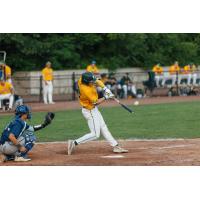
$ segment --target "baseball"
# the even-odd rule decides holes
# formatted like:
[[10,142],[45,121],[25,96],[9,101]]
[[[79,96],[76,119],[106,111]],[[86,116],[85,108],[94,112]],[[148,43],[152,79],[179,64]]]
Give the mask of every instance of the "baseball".
[[139,101],[135,101],[134,104],[135,106],[139,105]]

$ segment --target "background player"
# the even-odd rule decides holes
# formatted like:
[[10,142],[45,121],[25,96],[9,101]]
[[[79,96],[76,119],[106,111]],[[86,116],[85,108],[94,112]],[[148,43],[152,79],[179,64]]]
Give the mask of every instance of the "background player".
[[2,68],[5,74],[5,77],[4,78],[6,82],[12,83],[11,76],[12,71],[10,66],[7,65],[4,61],[0,61],[0,68]]
[[96,62],[97,61],[93,60],[90,65],[87,66],[86,71],[88,72],[92,72],[93,74],[97,76],[98,74],[99,76],[99,72],[100,73],[98,68],[96,64]]
[[[113,148],[113,152],[118,153],[123,153],[128,152],[128,150],[121,148],[118,144],[118,143],[113,137],[109,131],[100,112],[99,111],[97,106],[105,101],[105,100],[114,98],[114,96],[110,90],[99,80],[97,80],[95,76],[90,72],[85,72],[87,73],[83,73],[81,78],[79,79],[78,83],[79,91],[80,95],[79,100],[82,107],[82,113],[84,117],[87,121],[90,131],[91,132],[87,134],[82,137],[75,140],[69,140],[68,143],[68,153],[70,156],[76,145],[97,139],[101,136],[99,135],[102,134],[104,138],[108,141]],[[96,86],[99,86],[103,88],[104,92],[104,97],[99,99],[98,100],[98,95],[96,90]]]
[[54,118],[54,114],[53,113],[49,113],[47,114],[43,123],[39,125],[33,126],[29,126],[26,122],[27,119],[31,119],[31,113],[29,107],[25,105],[21,105],[16,108],[15,113],[15,117],[8,125],[4,130],[1,137],[0,142],[0,162],[4,162],[8,160],[13,160],[17,162],[21,162],[30,161],[31,159],[27,157],[27,153],[32,149],[36,140],[36,136],[34,135],[34,131],[37,131],[45,127],[49,124],[50,124],[53,118]]
[[43,84],[43,99],[45,104],[55,104],[55,102],[53,102],[53,71],[51,62],[48,61],[45,66],[46,67],[42,70]]
[[2,101],[6,99],[10,100],[9,101],[9,106],[8,110],[12,110],[14,98],[14,90],[12,84],[8,82],[2,81],[4,80],[0,80],[0,111],[2,108]]

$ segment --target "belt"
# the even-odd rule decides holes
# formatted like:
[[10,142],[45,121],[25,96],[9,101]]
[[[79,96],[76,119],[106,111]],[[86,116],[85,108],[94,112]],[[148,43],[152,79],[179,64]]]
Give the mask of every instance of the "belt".
[[[89,110],[89,109],[83,106],[82,108]],[[91,109],[91,110],[95,108],[96,106]]]

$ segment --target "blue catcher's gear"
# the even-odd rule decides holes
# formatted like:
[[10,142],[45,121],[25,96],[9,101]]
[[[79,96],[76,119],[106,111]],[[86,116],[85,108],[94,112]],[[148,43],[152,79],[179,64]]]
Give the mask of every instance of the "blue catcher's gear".
[[21,117],[23,114],[27,114],[27,118],[30,119],[31,119],[31,112],[29,107],[25,105],[21,105],[17,106],[17,108],[15,110],[15,114],[17,117]]

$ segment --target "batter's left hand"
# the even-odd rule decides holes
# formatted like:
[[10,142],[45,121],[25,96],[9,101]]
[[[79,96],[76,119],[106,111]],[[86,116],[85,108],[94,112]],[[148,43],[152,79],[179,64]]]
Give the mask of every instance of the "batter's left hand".
[[105,92],[104,97],[107,101],[107,99],[111,99],[115,98],[114,94],[112,92],[110,93],[106,93]]
[[112,94],[111,90],[106,87],[104,87],[103,90],[104,90],[104,94]]

